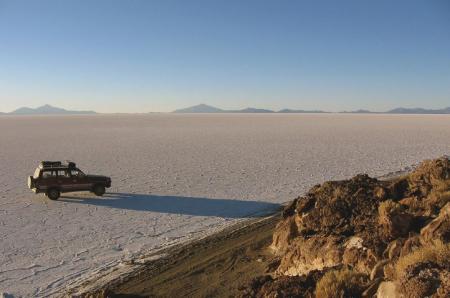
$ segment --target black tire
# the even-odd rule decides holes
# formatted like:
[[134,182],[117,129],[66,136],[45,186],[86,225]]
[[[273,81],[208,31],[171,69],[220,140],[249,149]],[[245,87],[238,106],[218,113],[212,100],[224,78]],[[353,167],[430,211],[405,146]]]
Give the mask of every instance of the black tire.
[[101,185],[95,185],[93,189],[94,194],[97,196],[103,196],[105,193],[105,186]]
[[57,189],[55,188],[51,188],[53,189],[49,189],[46,193],[47,197],[51,200],[58,200],[60,196],[60,191]]

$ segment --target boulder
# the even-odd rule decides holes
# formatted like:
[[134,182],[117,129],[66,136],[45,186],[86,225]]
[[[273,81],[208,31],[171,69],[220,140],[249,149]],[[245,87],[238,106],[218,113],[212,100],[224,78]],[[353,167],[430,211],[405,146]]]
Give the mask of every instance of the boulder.
[[346,241],[344,245],[344,251],[342,259],[342,263],[345,265],[349,265],[357,271],[369,275],[372,269],[378,261],[378,257],[372,251],[372,250],[364,246],[364,242],[362,238],[356,236],[352,236]]
[[420,239],[423,244],[430,243],[436,240],[440,240],[446,243],[450,241],[450,203],[447,203],[440,211],[439,216],[433,220],[427,225],[421,229],[420,235]]
[[401,297],[399,291],[398,293],[397,287],[394,282],[388,281],[384,281],[386,282],[381,282],[376,293],[376,297],[379,298],[399,298]]
[[380,284],[383,280],[382,278],[377,278],[373,280],[372,280],[370,284],[367,288],[362,294],[362,297],[367,298],[371,298],[375,296],[377,291]]
[[319,236],[314,236],[307,239],[299,238],[295,239],[290,246],[288,251],[282,257],[280,265],[276,271],[276,275],[284,275],[295,276],[306,275],[310,272],[316,270],[322,270],[326,268],[334,267],[341,264],[344,248],[342,244],[342,238],[334,236],[325,237]]
[[421,243],[420,238],[418,235],[416,235],[408,238],[403,245],[403,246],[400,253],[400,257],[406,256],[415,250],[421,247]]
[[381,224],[383,237],[386,239],[395,239],[395,238],[407,236],[410,230],[414,217],[410,214],[404,211],[400,204],[389,200],[383,202],[379,207],[379,214],[378,223]]
[[274,231],[272,245],[270,246],[273,251],[278,254],[285,252],[288,248],[292,240],[298,236],[298,230],[297,226],[295,222],[295,218],[291,216],[283,219],[282,221],[278,223]]
[[450,161],[447,157],[443,157],[438,159],[432,160],[428,160],[421,163],[419,167],[413,172],[408,176],[408,181],[410,193],[420,196],[425,197],[429,194],[432,189],[439,189],[443,187],[445,181],[450,179]]
[[401,250],[404,243],[404,239],[403,238],[399,238],[390,242],[387,247],[383,255],[390,260],[392,260],[397,259],[400,255]]
[[370,274],[370,280],[374,280],[379,278],[383,278],[384,274],[384,269],[385,265],[389,263],[389,260],[385,259],[386,260],[379,261],[373,268]]

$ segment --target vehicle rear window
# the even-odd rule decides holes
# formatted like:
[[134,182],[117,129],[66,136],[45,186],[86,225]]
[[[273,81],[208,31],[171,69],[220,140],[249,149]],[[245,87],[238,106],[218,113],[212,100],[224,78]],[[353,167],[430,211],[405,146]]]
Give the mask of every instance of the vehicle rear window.
[[68,171],[63,170],[59,170],[58,172],[58,176],[61,177],[69,177]]
[[56,171],[43,171],[42,176],[42,178],[47,178],[56,177]]

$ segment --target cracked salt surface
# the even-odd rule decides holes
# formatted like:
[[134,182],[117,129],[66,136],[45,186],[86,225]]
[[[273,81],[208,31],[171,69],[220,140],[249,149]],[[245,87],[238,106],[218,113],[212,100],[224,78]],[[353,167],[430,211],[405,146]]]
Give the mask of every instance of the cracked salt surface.
[[[203,236],[265,209],[275,208],[279,204],[297,196],[312,186],[325,180],[346,178],[362,171],[377,176],[402,169],[426,158],[431,158],[450,153],[450,117],[445,115],[344,115],[340,114],[302,115],[245,115],[241,114],[201,115],[151,114],[147,115],[39,116],[0,116],[0,291],[11,293],[16,296],[47,296],[59,293],[75,278],[104,272],[122,260],[129,260],[159,247]],[[38,161],[45,160],[74,159],[86,172],[110,175],[114,184],[105,197],[98,198],[89,194],[70,194],[55,202],[30,192],[26,187],[26,177],[32,174]]]

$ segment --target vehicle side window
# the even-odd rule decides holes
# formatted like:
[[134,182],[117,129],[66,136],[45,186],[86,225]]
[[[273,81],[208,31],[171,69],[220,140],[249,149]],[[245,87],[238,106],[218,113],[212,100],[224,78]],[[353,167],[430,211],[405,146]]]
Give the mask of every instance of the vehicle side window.
[[69,177],[69,175],[68,171],[63,170],[59,170],[58,173],[58,177],[67,177],[65,178]]
[[75,177],[79,177],[83,176],[83,173],[81,171],[77,170],[71,170],[70,172],[71,176]]
[[56,171],[43,171],[42,176],[42,178],[46,179],[47,178],[57,177],[56,176]]

